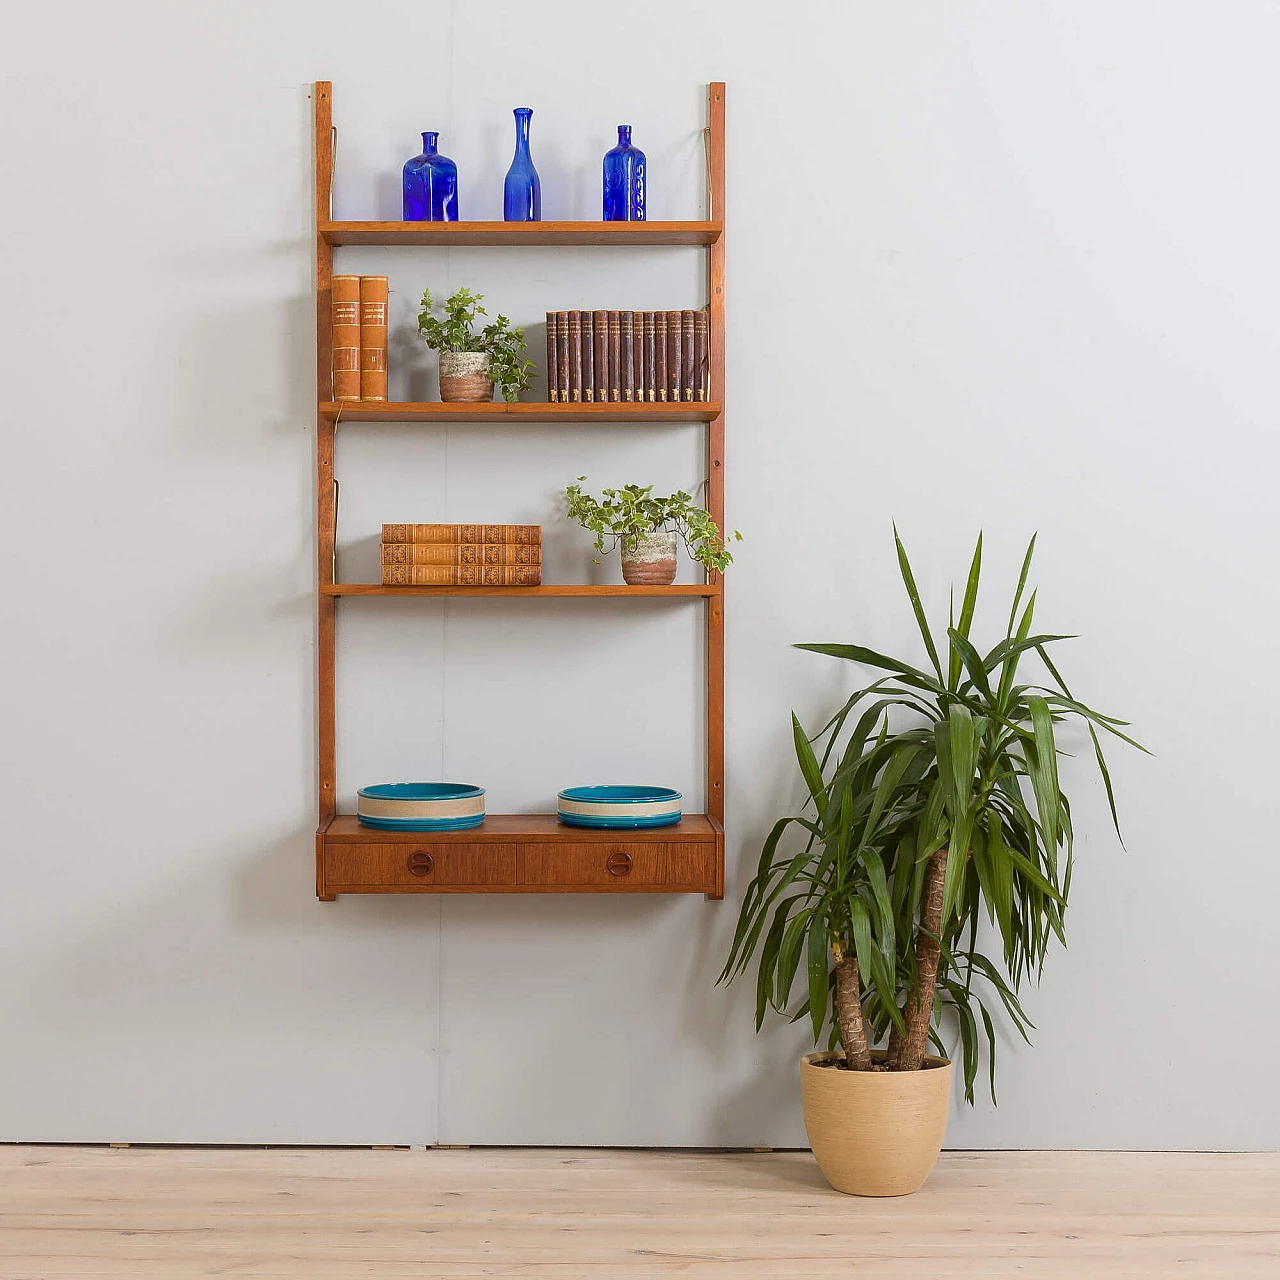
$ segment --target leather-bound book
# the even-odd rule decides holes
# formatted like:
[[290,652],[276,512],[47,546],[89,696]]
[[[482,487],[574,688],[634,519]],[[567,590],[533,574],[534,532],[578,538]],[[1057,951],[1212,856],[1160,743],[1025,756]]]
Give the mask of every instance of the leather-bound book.
[[708,316],[706,309],[693,312],[693,335],[694,387],[695,397],[699,402],[708,400],[709,339]]
[[558,383],[559,392],[558,399],[560,403],[568,403],[570,399],[569,388],[569,311],[558,311],[556,315]]
[[680,400],[682,383],[681,376],[682,348],[682,312],[670,310],[667,314],[667,379],[668,401],[676,402]]
[[387,401],[388,302],[389,290],[387,276],[361,276],[360,281],[360,343],[361,399],[367,401]]
[[428,565],[382,564],[382,585],[409,586],[538,586],[541,582],[541,565]]
[[383,523],[381,543],[459,543],[540,546],[542,541],[542,525],[468,524],[397,524]]
[[595,388],[595,401],[604,402],[609,399],[608,365],[608,311],[601,309],[593,312]]
[[634,400],[635,374],[633,359],[634,355],[634,335],[633,331],[634,313],[630,311],[620,311],[620,322],[621,366],[620,377],[621,399],[629,403]]
[[639,401],[644,400],[643,361],[643,312],[633,312],[633,372],[634,400]]
[[540,565],[542,561],[541,545],[484,544],[449,542],[395,542],[381,544],[381,564],[433,565]]
[[594,340],[594,312],[585,310],[581,314],[581,331],[582,399],[590,403],[595,400]]
[[609,400],[616,402],[621,401],[621,343],[620,312],[616,310],[609,310],[608,315]]
[[656,398],[656,313],[646,310],[642,315],[643,339],[643,394],[646,401],[653,402]]
[[655,354],[654,383],[657,400],[665,402],[667,398],[668,379],[667,374],[667,313],[659,310],[655,315]]
[[571,402],[579,402],[583,399],[582,390],[582,336],[581,311],[571,309],[568,313],[569,337],[569,397]]
[[549,402],[557,402],[559,393],[558,380],[558,352],[556,336],[556,312],[546,312],[546,347],[547,351],[546,374],[546,382]]
[[360,277],[353,275],[334,275],[331,282],[331,317],[333,372],[333,397],[335,401],[360,400]]
[[691,308],[682,312],[681,341],[682,345],[681,368],[681,400],[690,403],[694,398],[695,370],[695,313]]

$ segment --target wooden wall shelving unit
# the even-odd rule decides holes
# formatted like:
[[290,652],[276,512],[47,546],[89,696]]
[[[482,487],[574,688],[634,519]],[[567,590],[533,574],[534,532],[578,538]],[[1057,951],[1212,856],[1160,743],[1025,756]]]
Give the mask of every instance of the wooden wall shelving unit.
[[[317,341],[318,745],[317,894],[324,902],[346,893],[454,893],[701,892],[716,900],[724,895],[724,597],[722,576],[711,573],[704,584],[643,587],[616,585],[547,584],[536,588],[395,587],[335,582],[334,440],[339,424],[360,422],[622,424],[705,423],[707,436],[708,510],[724,529],[724,108],[724,84],[712,83],[708,89],[708,219],[700,222],[460,222],[454,223],[332,222],[333,135],[331,83],[314,85]],[[515,597],[706,602],[707,813],[686,815],[676,827],[640,832],[582,830],[561,825],[553,814],[489,815],[478,829],[447,833],[385,832],[362,827],[354,816],[336,813],[335,635],[338,597]],[[335,245],[544,247],[577,246],[695,246],[707,249],[712,401],[692,404],[551,404],[335,403],[332,398],[331,288]]]

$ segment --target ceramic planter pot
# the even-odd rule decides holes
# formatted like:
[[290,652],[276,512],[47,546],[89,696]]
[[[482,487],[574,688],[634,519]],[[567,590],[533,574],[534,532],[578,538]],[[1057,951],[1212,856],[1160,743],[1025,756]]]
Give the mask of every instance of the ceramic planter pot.
[[676,571],[677,536],[675,532],[659,532],[638,540],[629,546],[624,538],[622,549],[622,572],[625,583],[629,585],[669,585],[674,582]]
[[814,1053],[801,1058],[800,1069],[804,1124],[817,1162],[831,1186],[842,1193],[866,1196],[900,1196],[916,1191],[924,1182],[940,1154],[947,1126],[951,1095],[951,1062],[945,1058],[925,1057],[923,1070],[908,1072],[858,1072],[819,1064],[842,1060],[842,1053]]
[[491,375],[491,357],[488,353],[474,352],[441,352],[439,356],[439,384],[441,400],[445,402],[484,402],[492,400],[494,387]]

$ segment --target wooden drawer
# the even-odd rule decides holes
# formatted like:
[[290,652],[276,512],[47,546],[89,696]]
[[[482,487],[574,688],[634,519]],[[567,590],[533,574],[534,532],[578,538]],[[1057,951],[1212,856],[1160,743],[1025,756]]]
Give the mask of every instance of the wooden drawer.
[[425,841],[394,844],[344,844],[327,841],[324,848],[325,882],[329,892],[368,891],[427,891],[441,887],[460,888],[468,886],[487,888],[514,884],[516,880],[516,852],[513,844],[436,844]]
[[585,844],[531,843],[519,845],[517,875],[519,885],[569,889],[582,888],[601,890],[705,891],[715,883],[715,850],[713,844],[684,844],[630,843],[623,841]]

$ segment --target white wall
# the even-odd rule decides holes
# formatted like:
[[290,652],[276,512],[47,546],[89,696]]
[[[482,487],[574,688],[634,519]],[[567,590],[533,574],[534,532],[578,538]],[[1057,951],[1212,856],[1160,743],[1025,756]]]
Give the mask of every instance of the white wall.
[[[1277,1050],[1275,734],[1277,306],[1276,5],[1129,0],[1021,3],[708,3],[244,3],[193,5],[27,5],[8,14],[0,104],[3,615],[0,1139],[148,1141],[799,1144],[795,1027],[751,1034],[751,992],[712,987],[762,832],[798,794],[789,757],[788,709],[815,723],[854,674],[787,645],[850,638],[893,649],[912,643],[889,540],[897,519],[935,609],[985,528],[995,619],[1027,534],[1039,529],[1042,621],[1082,634],[1063,663],[1082,695],[1132,718],[1156,757],[1113,756],[1129,848],[1118,849],[1087,762],[1063,766],[1081,829],[1070,938],[1028,1000],[1036,1047],[1002,1047],[1001,1106],[957,1111],[948,1140],[963,1146],[1276,1147],[1280,1114],[1266,1099]],[[460,165],[465,216],[497,217],[514,105],[530,103],[548,216],[594,216],[599,158],[623,118],[650,155],[653,216],[696,217],[704,83],[729,82],[729,518],[747,533],[728,595],[729,899],[315,899],[311,158],[309,81],[334,80],[340,216],[393,216],[398,170],[428,127]],[[495,808],[539,808],[559,785],[600,776],[670,779],[698,799],[699,605],[363,601],[341,605],[340,785],[436,773],[487,783]],[[693,428],[513,430],[365,426],[341,429],[343,567],[361,574],[381,519],[539,519],[550,526],[549,573],[587,575],[583,541],[554,523],[554,493],[570,477],[696,482],[702,437]],[[417,292],[471,283],[519,322],[555,307],[699,303],[693,253],[347,251],[340,265],[392,275],[394,391],[430,377],[407,332]]]

